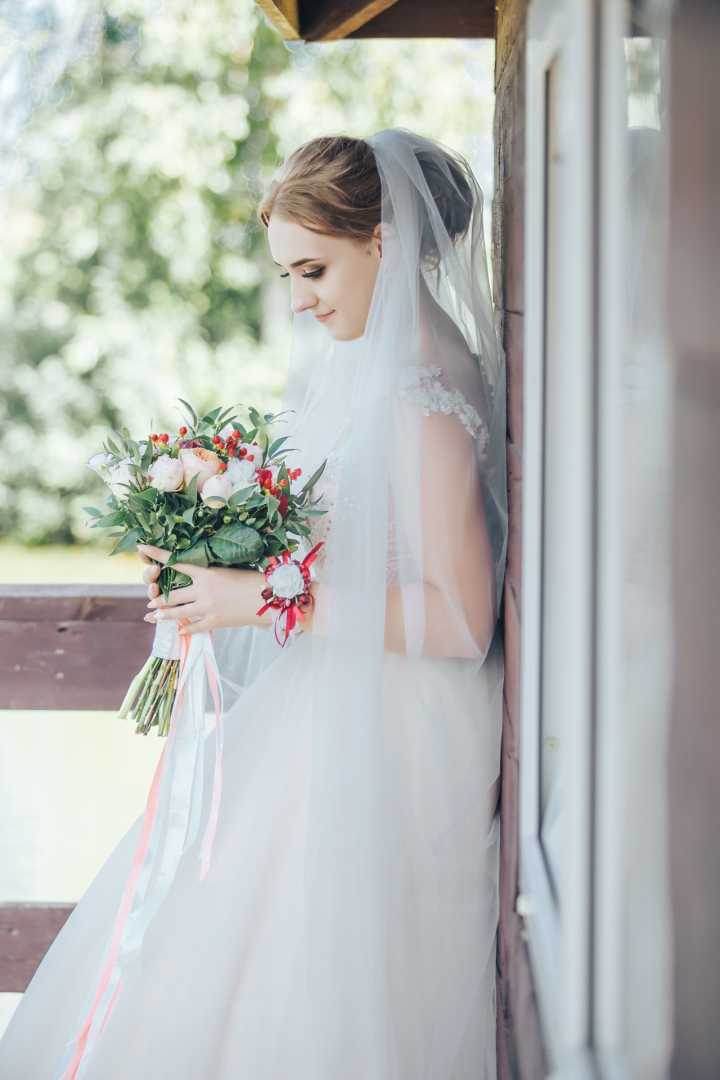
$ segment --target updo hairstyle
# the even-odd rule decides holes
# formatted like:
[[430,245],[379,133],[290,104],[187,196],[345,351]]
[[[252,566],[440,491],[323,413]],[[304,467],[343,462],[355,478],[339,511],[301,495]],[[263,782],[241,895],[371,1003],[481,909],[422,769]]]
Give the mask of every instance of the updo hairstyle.
[[[258,217],[266,228],[273,212],[324,235],[343,236],[362,242],[370,238],[381,219],[381,181],[372,147],[365,140],[344,136],[314,138],[292,153],[274,176],[258,207]],[[434,157],[419,149],[416,156],[447,233],[454,244],[462,239],[469,229],[474,205],[473,190],[467,164],[441,150],[448,172],[444,170]],[[421,260],[428,266],[438,265],[439,253],[433,229],[425,214],[420,245]]]

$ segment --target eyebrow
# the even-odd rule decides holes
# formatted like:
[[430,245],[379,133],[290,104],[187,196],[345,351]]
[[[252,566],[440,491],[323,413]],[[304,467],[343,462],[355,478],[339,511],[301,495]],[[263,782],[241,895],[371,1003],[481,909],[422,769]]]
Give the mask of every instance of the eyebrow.
[[[320,258],[304,258],[294,262],[290,264],[291,268],[297,268],[311,262],[319,262],[323,260]],[[280,266],[283,264],[280,264],[275,261],[276,265]]]

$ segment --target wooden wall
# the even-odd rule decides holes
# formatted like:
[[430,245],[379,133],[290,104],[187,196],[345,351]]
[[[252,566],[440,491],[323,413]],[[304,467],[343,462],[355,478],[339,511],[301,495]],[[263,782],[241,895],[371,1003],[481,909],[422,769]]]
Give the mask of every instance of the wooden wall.
[[519,837],[518,803],[519,793],[519,722],[520,632],[522,604],[521,580],[523,401],[523,332],[525,105],[525,23],[527,0],[508,0],[498,9],[497,30],[495,135],[496,168],[493,213],[493,263],[497,326],[506,351],[508,394],[507,460],[509,495],[509,546],[504,597],[505,652],[505,681],[501,805],[502,813],[498,963],[498,1080],[544,1080],[547,1070],[524,923],[515,910],[518,893]]
[[720,1073],[720,695],[720,272],[720,6],[716,0],[677,0],[673,29],[671,87],[671,247],[669,303],[676,367],[674,558],[676,669],[676,685],[670,761],[670,819],[675,951],[675,1080],[716,1080]]

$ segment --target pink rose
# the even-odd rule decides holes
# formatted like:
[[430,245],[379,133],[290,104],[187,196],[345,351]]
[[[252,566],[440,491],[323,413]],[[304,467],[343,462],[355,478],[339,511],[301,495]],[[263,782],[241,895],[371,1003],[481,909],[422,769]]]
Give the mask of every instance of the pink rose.
[[193,477],[197,475],[197,493],[201,493],[206,480],[210,477],[216,475],[219,471],[221,460],[215,452],[202,448],[184,448],[179,453],[179,458],[183,466],[184,474],[184,484],[187,489]]

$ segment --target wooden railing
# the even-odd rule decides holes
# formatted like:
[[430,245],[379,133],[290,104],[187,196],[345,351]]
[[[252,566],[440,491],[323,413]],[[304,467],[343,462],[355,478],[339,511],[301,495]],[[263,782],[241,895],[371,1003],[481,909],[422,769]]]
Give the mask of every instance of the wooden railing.
[[[118,708],[131,681],[148,656],[154,628],[142,621],[147,602],[143,585],[21,585],[0,585],[0,709],[45,710],[106,710]],[[0,991],[24,991],[43,957],[72,910],[73,905],[59,904],[18,903],[0,905]]]

